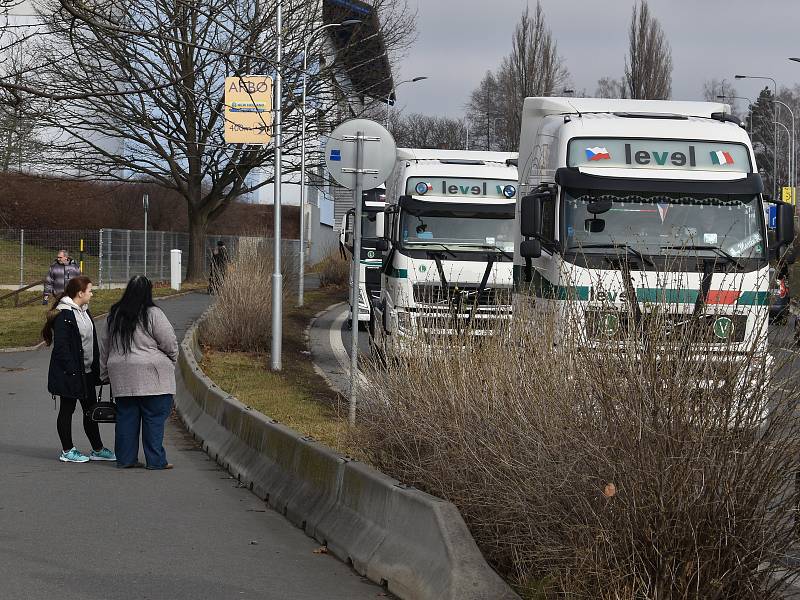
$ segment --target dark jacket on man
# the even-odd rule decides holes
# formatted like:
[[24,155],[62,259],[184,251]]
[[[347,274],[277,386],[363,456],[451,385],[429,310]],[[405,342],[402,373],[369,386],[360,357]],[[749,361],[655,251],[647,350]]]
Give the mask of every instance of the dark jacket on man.
[[86,398],[86,379],[90,385],[99,385],[99,358],[100,354],[96,332],[93,336],[93,358],[91,366],[91,374],[84,377],[84,353],[80,333],[74,313],[70,310],[61,310],[53,322],[53,349],[50,362],[48,377],[48,390],[51,394],[71,398]]
[[47,296],[63,293],[69,280],[82,274],[79,267],[74,260],[70,259],[66,265],[62,265],[58,260],[51,264],[50,268],[45,280],[44,289],[44,294]]

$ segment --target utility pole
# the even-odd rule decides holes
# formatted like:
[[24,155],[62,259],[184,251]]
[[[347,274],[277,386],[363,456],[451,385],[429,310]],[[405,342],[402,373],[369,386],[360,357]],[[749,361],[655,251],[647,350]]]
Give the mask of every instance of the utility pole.
[[273,371],[280,371],[282,367],[282,285],[281,262],[281,227],[282,141],[281,135],[282,69],[282,0],[277,0],[276,15],[277,44],[276,61],[276,74],[274,88],[274,136],[275,140],[274,161],[274,265],[272,280],[272,328],[271,351],[271,367]]
[[148,222],[149,200],[149,196],[146,192],[143,196],[144,222],[144,276],[147,277],[147,269],[148,247]]

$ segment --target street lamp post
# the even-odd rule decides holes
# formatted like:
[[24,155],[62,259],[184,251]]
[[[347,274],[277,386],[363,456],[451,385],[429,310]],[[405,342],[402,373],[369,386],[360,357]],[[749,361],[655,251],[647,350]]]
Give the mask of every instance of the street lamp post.
[[274,202],[273,206],[274,214],[274,243],[273,247],[274,259],[274,267],[272,279],[272,315],[271,346],[271,367],[273,371],[280,371],[282,367],[282,284],[281,261],[281,203],[282,169],[281,107],[282,95],[282,0],[277,0],[276,13],[276,28],[277,40],[275,85],[273,89],[274,99],[274,136],[275,140],[274,157]]
[[791,121],[791,130],[790,155],[788,163],[789,177],[789,185],[792,191],[792,195],[794,195],[794,189],[796,185],[796,150],[795,145],[796,141],[795,134],[795,120],[793,110],[785,103],[778,100],[774,100],[774,103],[781,105],[789,112]]
[[310,34],[304,46],[302,71],[303,75],[301,109],[301,170],[300,174],[301,182],[300,207],[300,237],[299,260],[299,273],[298,306],[302,307],[304,303],[304,277],[305,255],[305,209],[306,187],[306,104],[307,82],[307,62],[309,47],[312,41],[319,33],[330,28],[354,25],[360,23],[362,20],[347,20],[340,23],[335,23],[321,26]]
[[[773,198],[776,198],[777,192],[777,167],[777,115],[774,114],[774,147],[773,170]],[[755,79],[770,80],[773,84],[773,99],[777,99],[777,84],[774,78],[765,76],[734,75],[735,79]]]
[[396,89],[402,85],[406,83],[415,83],[429,78],[426,76],[420,76],[405,80],[398,83],[392,87],[387,98],[386,126],[388,130],[389,124],[389,120],[391,104],[391,98]]
[[[788,138],[789,140],[791,135],[789,130],[786,126],[786,125],[780,122],[776,121],[772,122],[777,126],[781,127],[786,131],[787,135],[787,140]],[[777,157],[776,160],[777,162]],[[790,177],[791,179],[791,174]]]

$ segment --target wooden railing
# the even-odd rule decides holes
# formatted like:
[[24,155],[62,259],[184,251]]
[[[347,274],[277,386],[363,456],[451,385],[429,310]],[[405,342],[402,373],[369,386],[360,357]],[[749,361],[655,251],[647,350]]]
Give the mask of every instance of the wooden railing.
[[46,280],[41,279],[4,295],[0,296],[0,302],[6,299],[13,297],[14,299],[14,307],[19,307],[29,305],[41,301],[42,296],[35,296],[32,298],[23,302],[20,302],[20,293],[28,290],[39,285],[43,285]]

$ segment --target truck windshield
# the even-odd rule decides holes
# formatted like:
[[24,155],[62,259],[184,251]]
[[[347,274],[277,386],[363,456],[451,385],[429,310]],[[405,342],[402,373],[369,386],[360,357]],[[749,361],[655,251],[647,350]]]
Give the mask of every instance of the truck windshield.
[[[601,252],[596,246],[628,246],[643,254],[652,255],[674,255],[684,248],[699,256],[720,254],[720,250],[736,258],[765,258],[767,251],[758,196],[630,192],[604,192],[566,189],[564,193],[564,226],[567,250],[576,251],[586,248],[586,253]],[[610,209],[594,215],[588,210],[589,205],[599,206],[603,203]]]
[[446,216],[431,203],[432,207],[430,211],[424,209],[418,210],[402,209],[401,214],[400,233],[403,245],[409,247],[457,247],[464,250],[481,250],[492,247],[508,252],[513,252],[514,226],[514,204],[493,206],[482,205],[477,209],[466,205],[462,211],[453,208]]

